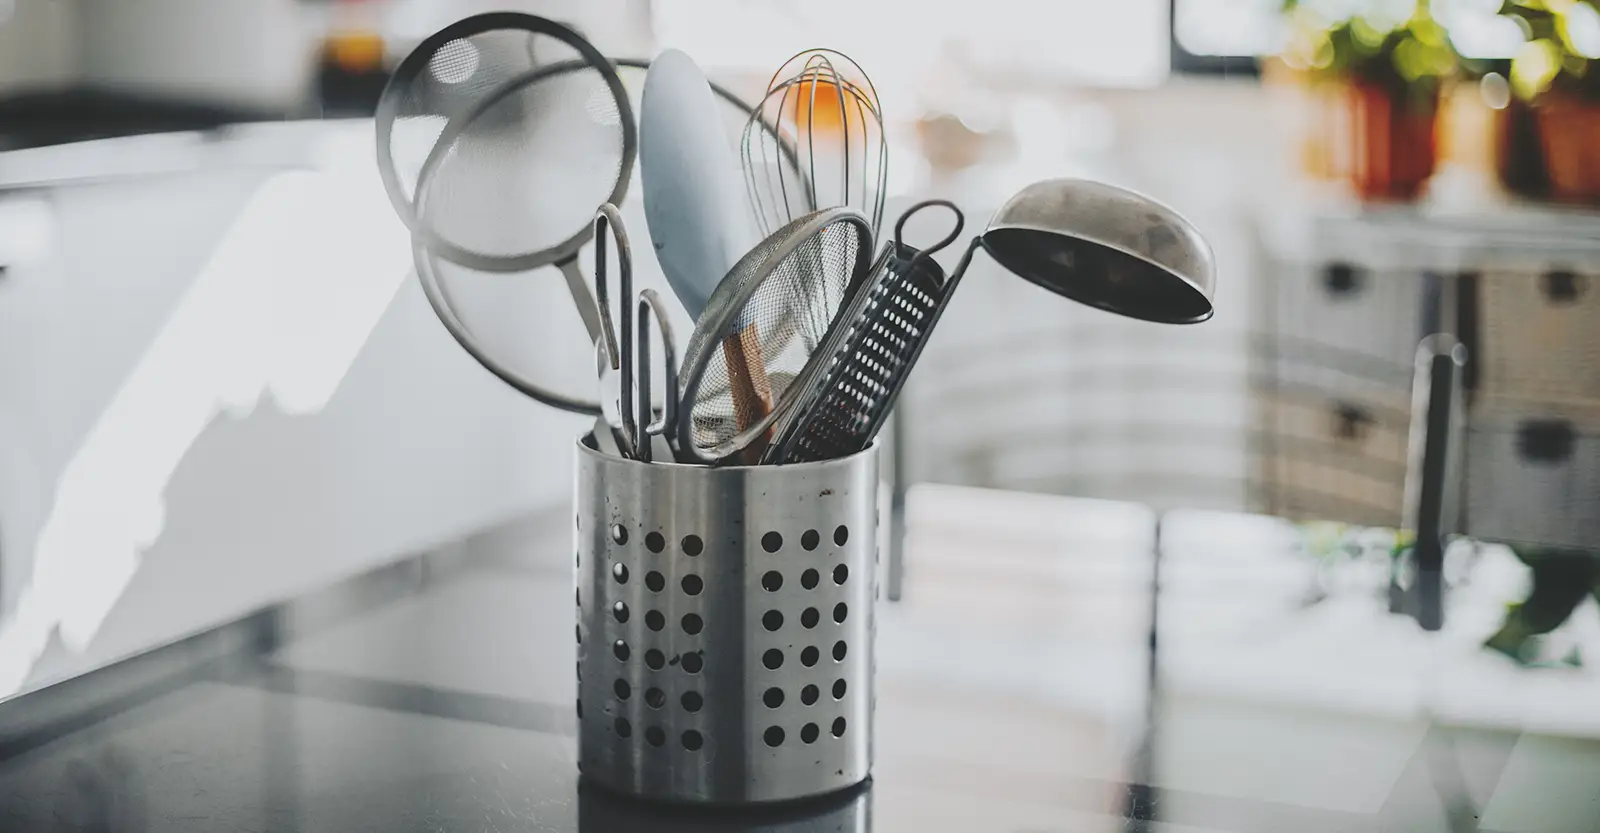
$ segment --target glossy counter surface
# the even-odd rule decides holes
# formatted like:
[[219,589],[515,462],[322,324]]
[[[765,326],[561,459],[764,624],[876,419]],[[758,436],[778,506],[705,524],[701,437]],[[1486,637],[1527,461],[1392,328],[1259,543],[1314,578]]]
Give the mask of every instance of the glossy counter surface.
[[1472,646],[1513,584],[1495,552],[1479,554],[1453,596],[1451,627],[1435,636],[1381,610],[1357,568],[1330,573],[1296,551],[1283,524],[1249,516],[1169,515],[1160,526],[1158,560],[1155,517],[1138,506],[926,487],[913,492],[905,601],[881,604],[875,776],[867,789],[800,806],[735,813],[660,809],[583,787],[575,767],[569,519],[533,520],[373,574],[161,651],[0,705],[0,827],[9,831],[572,831],[682,830],[1073,831],[1592,831],[1600,828],[1600,702],[1592,671],[1504,667]]

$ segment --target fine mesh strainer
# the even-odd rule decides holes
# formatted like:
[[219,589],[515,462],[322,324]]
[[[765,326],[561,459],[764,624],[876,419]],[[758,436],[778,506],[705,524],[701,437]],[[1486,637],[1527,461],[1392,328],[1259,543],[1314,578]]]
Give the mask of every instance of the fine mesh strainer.
[[721,462],[741,453],[748,460],[759,460],[767,430],[793,406],[796,393],[794,383],[822,344],[847,295],[871,266],[872,234],[867,219],[852,209],[834,208],[815,212],[792,222],[766,238],[737,263],[713,293],[686,349],[681,401],[686,412],[679,425],[681,451],[703,462]]
[[516,13],[492,13],[463,19],[428,38],[401,63],[380,100],[376,118],[380,171],[392,204],[412,231],[418,271],[429,301],[456,340],[480,363],[521,392],[559,408],[592,415],[600,410],[590,391],[594,382],[584,374],[530,373],[491,356],[459,313],[446,282],[530,272],[553,264],[561,270],[585,332],[581,337],[563,320],[538,333],[536,355],[567,356],[577,338],[592,343],[600,331],[594,301],[577,263],[578,252],[591,238],[594,206],[607,202],[621,204],[637,151],[632,109],[620,80],[607,59],[569,28],[545,19]]

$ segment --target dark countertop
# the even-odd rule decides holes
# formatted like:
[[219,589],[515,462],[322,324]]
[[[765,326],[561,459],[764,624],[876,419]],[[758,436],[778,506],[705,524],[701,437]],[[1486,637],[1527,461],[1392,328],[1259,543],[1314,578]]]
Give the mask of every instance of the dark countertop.
[[[1027,499],[1012,508],[971,508],[959,522],[926,504],[913,520],[906,600],[880,606],[877,765],[869,786],[818,802],[742,812],[665,809],[616,798],[581,785],[575,768],[569,552],[563,522],[529,522],[501,534],[499,549],[464,547],[406,561],[139,658],[0,704],[0,831],[555,831],[705,830],[1049,831],[1600,831],[1600,731],[1552,722],[1563,709],[1579,721],[1600,707],[1592,680],[1507,671],[1509,700],[1539,706],[1521,726],[1473,711],[1477,655],[1455,651],[1345,590],[1307,608],[1302,565],[1246,522],[1165,525],[1159,572],[1140,516]],[[1051,507],[1050,522],[1019,532],[1005,518]],[[1415,643],[1436,661],[1392,660]],[[1069,522],[1073,512],[1093,514],[1095,524]]]

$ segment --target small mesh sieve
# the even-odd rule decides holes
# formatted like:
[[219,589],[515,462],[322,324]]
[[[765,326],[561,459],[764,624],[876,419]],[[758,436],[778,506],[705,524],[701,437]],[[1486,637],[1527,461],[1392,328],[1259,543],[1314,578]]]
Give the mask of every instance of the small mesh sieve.
[[766,238],[737,263],[714,292],[685,351],[682,402],[686,411],[679,425],[681,450],[707,462],[721,462],[741,452],[759,458],[767,430],[792,407],[797,381],[822,345],[847,296],[871,266],[872,234],[866,218],[847,207],[818,211],[792,222]]

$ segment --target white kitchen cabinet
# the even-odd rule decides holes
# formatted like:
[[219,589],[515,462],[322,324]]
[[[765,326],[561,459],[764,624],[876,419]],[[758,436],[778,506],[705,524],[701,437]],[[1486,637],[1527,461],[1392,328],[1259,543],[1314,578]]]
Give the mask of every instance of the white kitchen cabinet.
[[[0,538],[5,630],[48,581],[66,580],[63,631],[75,653],[55,650],[29,684],[57,678],[186,634],[399,556],[426,549],[565,498],[569,486],[571,446],[584,421],[551,412],[510,392],[467,358],[436,321],[410,272],[406,237],[382,193],[371,158],[370,125],[356,123],[269,130],[271,142],[297,141],[315,148],[305,158],[322,161],[301,170],[230,162],[181,173],[35,188],[27,192],[51,205],[53,230],[48,250],[8,273],[0,287]],[[537,326],[538,311],[502,311]]]

